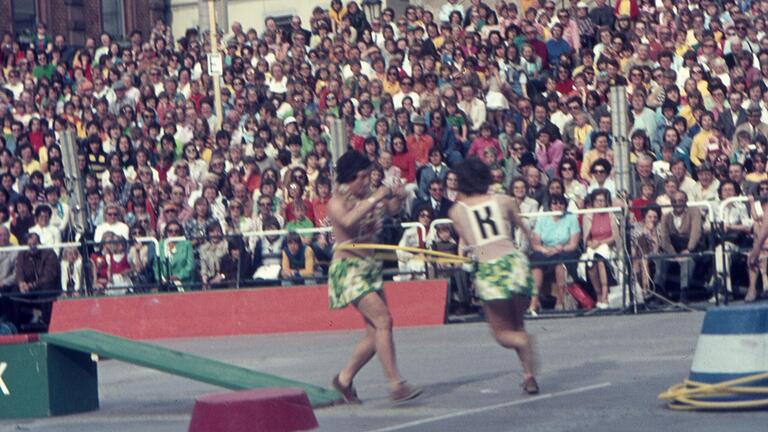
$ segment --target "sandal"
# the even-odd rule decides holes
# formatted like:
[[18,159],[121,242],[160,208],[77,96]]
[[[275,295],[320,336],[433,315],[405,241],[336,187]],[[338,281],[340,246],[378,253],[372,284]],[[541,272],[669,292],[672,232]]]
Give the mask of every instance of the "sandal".
[[362,402],[359,398],[355,389],[351,382],[348,386],[344,387],[339,380],[339,376],[338,374],[333,377],[332,386],[342,397],[345,403],[350,404],[361,404]]
[[405,381],[402,381],[397,384],[397,388],[390,392],[390,400],[394,403],[399,403],[411,400],[417,397],[422,393],[422,389],[418,387],[414,387],[410,385]]
[[530,395],[537,394],[539,393],[539,387],[535,379],[536,378],[532,376],[525,379],[521,385],[524,392]]

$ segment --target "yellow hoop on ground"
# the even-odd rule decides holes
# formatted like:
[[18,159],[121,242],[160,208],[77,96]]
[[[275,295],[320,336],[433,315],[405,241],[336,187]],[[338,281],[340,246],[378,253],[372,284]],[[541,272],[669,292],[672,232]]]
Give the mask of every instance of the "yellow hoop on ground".
[[336,246],[336,250],[355,250],[353,249],[364,250],[391,251],[400,251],[424,255],[423,260],[431,262],[447,263],[464,264],[473,262],[471,258],[445,252],[406,246],[370,243],[343,243]]
[[[714,384],[703,383],[690,380],[686,380],[682,383],[673,386],[658,396],[662,400],[668,401],[668,408],[678,410],[718,410],[763,408],[768,407],[768,387],[749,387],[741,385],[762,380],[768,379],[768,373],[761,373],[736,379]],[[749,394],[766,395],[766,398],[760,399],[738,400],[734,401],[708,400],[709,399],[719,399]]]

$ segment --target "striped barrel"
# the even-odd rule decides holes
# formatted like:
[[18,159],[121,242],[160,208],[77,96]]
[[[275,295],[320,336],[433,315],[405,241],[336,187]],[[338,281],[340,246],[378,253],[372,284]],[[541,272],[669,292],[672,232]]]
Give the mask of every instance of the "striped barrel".
[[[712,384],[768,372],[768,305],[741,306],[713,308],[707,311],[697,346],[689,378],[693,381]],[[757,395],[740,394],[716,399],[725,400],[749,400],[760,396]],[[768,386],[768,379],[745,384],[749,386]]]

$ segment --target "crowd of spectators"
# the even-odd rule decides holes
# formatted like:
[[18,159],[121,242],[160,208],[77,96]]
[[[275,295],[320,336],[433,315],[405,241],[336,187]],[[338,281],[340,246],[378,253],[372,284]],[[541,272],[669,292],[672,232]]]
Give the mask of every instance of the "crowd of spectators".
[[[104,33],[77,47],[39,23],[30,41],[4,34],[0,46],[0,220],[2,245],[94,241],[85,257],[78,248],[53,249],[60,266],[50,271],[64,290],[104,292],[151,286],[172,289],[227,287],[254,280],[309,280],[321,274],[330,257],[333,239],[327,234],[239,236],[245,232],[327,227],[326,205],[333,192],[330,124],[342,119],[351,146],[375,161],[370,187],[377,188],[394,176],[403,180],[411,197],[399,221],[427,222],[445,216],[457,193],[453,167],[469,156],[477,156],[491,167],[495,192],[515,196],[523,212],[608,207],[618,202],[631,207],[633,268],[644,288],[666,285],[667,265],[680,266],[683,294],[698,262],[688,254],[672,262],[653,260],[656,252],[686,253],[719,247],[706,234],[717,228],[701,222],[710,218],[685,203],[743,195],[756,198],[721,214],[723,236],[731,246],[748,246],[753,229],[761,222],[763,209],[755,203],[768,196],[766,157],[768,153],[768,0],[617,0],[615,4],[529,0],[490,3],[448,0],[434,13],[419,6],[407,6],[402,17],[385,7],[380,17],[367,17],[356,1],[332,0],[327,7],[317,6],[306,23],[296,15],[282,28],[270,17],[263,23],[235,23],[218,38],[223,61],[221,118],[216,118],[212,77],[207,70],[208,36],[193,28],[178,36],[159,20],[149,35],[134,31],[122,42]],[[537,285],[564,309],[569,278],[586,280],[593,287],[599,308],[607,306],[613,258],[625,245],[616,228],[616,216],[600,212],[587,218],[568,215],[530,219],[535,234],[530,245],[518,238],[519,246],[532,254]],[[626,87],[632,188],[628,192],[616,190],[609,88]],[[84,175],[86,226],[78,227],[73,212],[77,196],[65,178],[61,137],[68,129],[76,134],[78,170]],[[1,253],[3,290],[29,291],[59,284],[40,281],[20,257],[15,266]],[[451,250],[447,227],[434,232],[389,230],[382,241]],[[537,264],[583,256],[591,260],[581,276],[575,263],[565,267]],[[750,272],[747,300],[755,300],[760,276],[767,282],[765,267]],[[401,271],[424,271],[411,256],[400,255]],[[451,271],[462,303],[468,298],[466,281]],[[143,237],[160,238],[159,247],[136,240]]]

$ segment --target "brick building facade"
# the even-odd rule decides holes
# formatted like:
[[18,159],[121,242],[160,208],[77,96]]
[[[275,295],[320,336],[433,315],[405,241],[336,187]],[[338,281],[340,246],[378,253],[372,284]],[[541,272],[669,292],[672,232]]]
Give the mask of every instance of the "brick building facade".
[[34,25],[40,21],[47,23],[49,35],[63,34],[70,44],[82,44],[86,37],[98,37],[103,30],[121,39],[134,30],[140,30],[144,36],[148,36],[156,19],[167,17],[169,2],[165,0],[0,0],[0,32],[10,32],[15,36],[23,36],[28,30],[34,32]]

